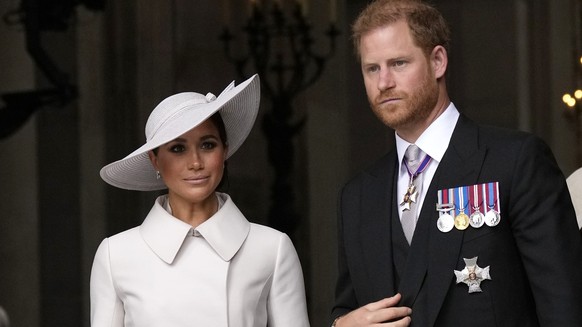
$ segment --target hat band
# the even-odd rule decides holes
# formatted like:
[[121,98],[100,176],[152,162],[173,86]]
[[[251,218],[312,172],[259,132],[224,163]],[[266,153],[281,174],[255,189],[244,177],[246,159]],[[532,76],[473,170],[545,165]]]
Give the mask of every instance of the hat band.
[[205,104],[208,102],[201,103],[199,99],[195,99],[197,100],[192,100],[184,102],[181,107],[180,107],[174,111],[174,112],[163,119],[161,121],[156,128],[152,131],[151,135],[146,135],[146,142],[154,138],[154,137],[157,133],[167,122],[180,115],[185,111],[197,105]]

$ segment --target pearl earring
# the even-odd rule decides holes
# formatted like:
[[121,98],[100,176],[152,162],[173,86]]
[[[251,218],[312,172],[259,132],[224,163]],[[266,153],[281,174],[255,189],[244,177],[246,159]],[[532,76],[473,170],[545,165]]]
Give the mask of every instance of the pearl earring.
[[156,178],[159,179],[161,178],[161,175],[159,171],[156,171]]

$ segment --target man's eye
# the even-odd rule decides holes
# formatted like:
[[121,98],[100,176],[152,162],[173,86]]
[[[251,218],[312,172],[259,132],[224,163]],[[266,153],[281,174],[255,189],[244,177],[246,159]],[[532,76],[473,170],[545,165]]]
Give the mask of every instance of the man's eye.
[[379,67],[377,66],[371,66],[367,68],[366,71],[370,73],[373,73],[379,71]]
[[393,66],[399,68],[397,67],[401,67],[405,66],[406,62],[402,60],[397,60],[399,61],[395,61],[393,64]]

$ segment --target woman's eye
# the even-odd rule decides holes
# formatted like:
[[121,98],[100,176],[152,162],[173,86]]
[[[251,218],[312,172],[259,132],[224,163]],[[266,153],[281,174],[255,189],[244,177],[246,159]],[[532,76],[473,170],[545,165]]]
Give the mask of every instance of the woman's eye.
[[185,149],[184,145],[178,144],[171,147],[170,146],[170,151],[174,153],[180,153],[184,151]]
[[217,145],[217,143],[216,142],[206,141],[202,143],[201,146],[202,149],[209,150],[214,149]]

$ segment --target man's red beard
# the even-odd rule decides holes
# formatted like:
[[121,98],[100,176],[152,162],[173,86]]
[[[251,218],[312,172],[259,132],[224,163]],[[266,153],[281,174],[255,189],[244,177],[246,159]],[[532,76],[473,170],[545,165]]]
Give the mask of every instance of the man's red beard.
[[[429,75],[415,91],[414,96],[404,92],[396,92],[393,90],[386,91],[379,95],[371,105],[373,111],[380,120],[386,125],[397,130],[403,126],[410,126],[417,122],[425,120],[435,108],[438,100],[438,85]],[[388,99],[399,99],[392,103],[381,103]]]

